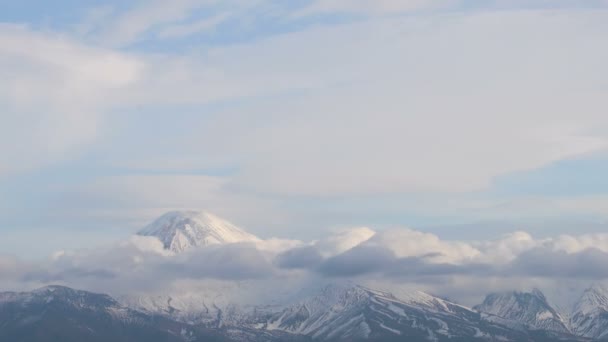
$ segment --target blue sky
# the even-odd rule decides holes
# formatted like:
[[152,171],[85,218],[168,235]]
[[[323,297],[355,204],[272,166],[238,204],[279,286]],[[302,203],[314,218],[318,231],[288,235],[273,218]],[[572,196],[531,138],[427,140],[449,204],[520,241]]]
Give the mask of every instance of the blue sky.
[[31,1],[5,3],[0,17],[0,102],[3,108],[0,137],[0,253],[43,256],[57,249],[85,247],[124,238],[161,213],[174,209],[206,209],[227,218],[261,236],[313,239],[336,227],[368,225],[379,229],[403,225],[436,232],[447,238],[493,237],[516,229],[542,235],[604,230],[608,211],[607,155],[608,121],[605,114],[608,14],[606,1],[352,1],[330,0],[298,1],[59,1],[53,2]]

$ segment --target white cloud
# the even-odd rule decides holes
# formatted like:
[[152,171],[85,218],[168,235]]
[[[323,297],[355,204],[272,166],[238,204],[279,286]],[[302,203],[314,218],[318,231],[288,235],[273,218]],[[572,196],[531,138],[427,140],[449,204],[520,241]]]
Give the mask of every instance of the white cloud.
[[[229,162],[242,166],[234,181],[235,185],[258,192],[317,195],[414,191],[469,191],[486,187],[495,176],[515,171],[536,168],[556,160],[606,148],[606,138],[595,127],[608,124],[598,109],[603,97],[599,89],[602,78],[598,76],[606,50],[602,44],[586,44],[578,38],[584,36],[592,40],[605,28],[602,24],[603,14],[582,11],[575,14],[536,12],[480,13],[377,20],[334,27],[317,27],[233,47],[211,49],[200,55],[154,57],[138,56],[147,62],[143,72],[139,60],[128,60],[121,54],[107,54],[101,59],[77,63],[73,70],[93,84],[121,88],[105,98],[113,106],[202,104],[261,96],[278,96],[275,100],[236,108],[211,116],[205,125],[189,131],[189,153],[212,161]],[[514,55],[514,51],[530,51],[537,51],[524,59]],[[579,66],[575,72],[565,66],[573,63]],[[279,96],[300,91],[298,96]],[[595,26],[581,24],[588,21],[597,22]],[[95,129],[90,128],[85,135],[90,137]],[[228,142],[218,147],[216,141]]]
[[[207,103],[219,100],[274,95],[271,101],[260,101],[220,112],[195,131],[198,151],[210,158],[230,160],[242,166],[233,183],[242,188],[262,193],[320,195],[402,192],[464,192],[486,188],[497,175],[537,168],[557,160],[605,149],[607,138],[597,128],[608,124],[599,109],[603,96],[597,72],[607,51],[602,44],[583,43],[579,38],[585,36],[592,40],[607,28],[601,22],[604,14],[581,11],[576,13],[515,12],[449,15],[393,20],[382,20],[330,28],[314,28],[234,47],[209,50],[202,63],[186,57],[178,63],[161,63],[167,67],[146,83],[152,88],[142,88],[127,95],[134,101],[162,101],[170,103]],[[534,51],[524,58],[514,51]],[[579,66],[575,72],[567,66],[573,63]],[[229,141],[218,148],[215,141]],[[595,26],[583,25],[587,21],[597,22]]]
[[151,29],[164,24],[168,24],[188,18],[192,9],[215,3],[217,1],[182,0],[170,1],[156,0],[151,2],[146,2],[144,6],[136,6],[130,10],[100,24],[93,33],[97,39],[104,45],[117,46],[124,46],[129,45],[137,41],[144,34]]
[[534,239],[528,232],[519,231],[508,234],[498,239],[489,241],[481,242],[475,246],[481,251],[476,258],[477,262],[503,264],[512,261],[521,253],[538,246],[539,242]]
[[[257,227],[253,232],[264,237],[276,236],[276,227],[283,227],[289,219],[289,213],[280,211],[274,199],[261,199],[246,193],[233,192],[226,188],[227,178],[201,175],[177,174],[164,174],[154,175],[135,173],[128,175],[99,177],[89,180],[62,185],[56,196],[56,203],[48,206],[55,215],[46,220],[57,220],[61,222],[101,222],[106,226],[118,226],[135,231],[167,211],[176,210],[206,210],[231,219],[239,225],[244,224],[244,228]],[[291,243],[285,240],[277,240],[274,244],[268,241],[264,249],[282,248],[281,245]],[[267,227],[271,222],[273,227]]]
[[[70,156],[95,139],[103,122],[111,129],[124,123],[119,113],[106,122],[104,116],[110,109],[161,108],[174,116],[174,106],[196,105],[201,119],[195,119],[184,129],[166,132],[176,137],[170,153],[150,148],[146,139],[157,141],[159,137],[142,137],[140,149],[128,145],[112,146],[110,135],[106,137],[108,164],[119,167],[170,169],[177,172],[237,165],[235,174],[213,179],[182,175],[160,176],[139,175],[102,178],[88,185],[79,182],[80,192],[72,203],[104,203],[95,210],[83,210],[73,215],[151,217],[169,208],[204,208],[261,226],[269,220],[275,228],[290,221],[294,214],[278,209],[277,198],[413,192],[467,192],[486,188],[496,176],[515,171],[533,169],[561,159],[606,148],[608,122],[603,112],[606,48],[601,39],[608,28],[604,11],[514,11],[423,15],[394,18],[376,17],[352,25],[314,26],[233,46],[149,55],[144,52],[130,54],[85,45],[61,35],[31,31],[28,27],[2,26],[0,36],[1,72],[8,81],[1,84],[0,102],[7,107],[0,133],[0,174],[19,172]],[[85,28],[82,32],[98,32],[117,45],[129,44],[147,33],[155,34],[171,27],[187,28],[192,8],[210,3],[182,1],[178,5],[159,3],[129,12],[99,29]],[[426,213],[442,212],[457,213],[461,207],[494,218],[522,210],[526,203],[512,204],[507,200],[483,200],[468,202],[451,196],[445,208],[419,208]],[[323,6],[355,12],[387,13],[425,5],[420,2],[329,2]],[[545,212],[591,212],[604,216],[603,198],[539,201]],[[112,16],[114,12],[104,9],[92,17]],[[114,157],[116,151],[126,151],[124,161]],[[204,106],[221,103],[227,106]]]
[[[438,294],[478,297],[486,291],[501,289],[521,289],[542,284],[544,288],[557,288],[560,282],[591,282],[608,278],[608,268],[600,266],[608,251],[608,234],[570,236],[536,239],[524,232],[516,232],[495,240],[473,242],[444,240],[435,235],[407,229],[395,229],[374,234],[371,238],[354,243],[352,239],[327,238],[326,245],[274,239],[258,244],[238,244],[204,247],[177,255],[162,250],[160,242],[148,237],[136,237],[100,248],[65,251],[58,253],[50,260],[27,264],[13,258],[0,258],[0,270],[4,283],[12,286],[34,287],[51,282],[82,288],[119,294],[152,292],[165,294],[177,285],[192,281],[195,286],[200,286],[200,281],[219,281],[227,288],[245,286],[249,282],[262,282],[264,290],[270,291],[288,282],[294,289],[340,278],[354,279],[358,282],[398,286],[396,290],[405,288],[412,289],[433,290]],[[337,254],[323,257],[318,251],[320,247],[327,247],[332,240]],[[363,229],[354,229],[350,234],[362,236]],[[344,241],[352,241],[346,249]]]
[[133,57],[107,50],[87,47],[60,35],[35,32],[23,26],[0,25],[0,73],[5,81],[0,86],[0,102],[4,107],[2,125],[0,129],[0,176],[26,170],[64,158],[93,140],[97,136],[101,110],[105,107],[104,98],[108,94],[137,80],[143,67],[142,63]]
[[178,24],[167,27],[163,29],[158,33],[158,37],[164,39],[179,38],[191,35],[198,33],[207,32],[214,30],[216,26],[222,23],[229,17],[229,13],[222,13],[217,15],[190,23],[182,24]]
[[147,252],[158,253],[159,255],[170,256],[174,254],[170,251],[165,249],[163,243],[157,237],[148,236],[132,235],[129,240],[127,244],[131,244],[139,250],[143,252]]
[[461,2],[457,0],[442,0],[438,1],[426,0],[314,0],[310,5],[297,12],[297,15],[309,15],[321,13],[349,12],[374,15],[383,14],[392,14],[427,9],[434,9],[455,6]]
[[282,252],[303,246],[304,242],[297,240],[286,239],[276,238],[269,238],[271,239],[266,239],[255,243],[256,247],[261,251],[270,253],[271,255],[275,255]]
[[357,246],[373,237],[376,233],[375,231],[367,227],[358,227],[356,228],[344,229],[333,234],[314,243],[314,245],[325,257],[340,254],[356,246]]
[[[266,0],[253,1],[231,0],[220,1],[216,0],[177,0],[168,2],[164,0],[156,0],[136,3],[133,7],[121,13],[114,11],[110,11],[105,7],[95,9],[90,12],[88,17],[79,25],[78,32],[85,35],[87,39],[94,41],[106,46],[124,47],[152,37],[163,39],[173,39],[211,30],[221,23],[231,15],[238,15],[240,19],[247,18],[250,9],[258,9],[267,6],[274,8],[273,2]],[[203,19],[199,17],[200,12],[204,12],[208,17]]]
[[423,257],[433,262],[442,263],[467,263],[480,254],[480,252],[469,244],[463,242],[442,240],[436,235],[408,229],[395,229],[379,233],[370,240],[364,245],[379,246],[391,250],[397,258],[412,257]]

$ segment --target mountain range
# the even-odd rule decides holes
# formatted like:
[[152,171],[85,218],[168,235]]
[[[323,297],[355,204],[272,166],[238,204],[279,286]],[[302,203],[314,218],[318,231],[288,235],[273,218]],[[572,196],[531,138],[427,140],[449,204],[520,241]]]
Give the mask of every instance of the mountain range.
[[[592,286],[586,290],[571,309],[564,310],[553,304],[538,288],[528,292],[515,291],[489,294],[482,303],[471,308],[424,292],[412,291],[396,294],[351,282],[335,282],[311,288],[301,293],[242,302],[229,294],[249,291],[245,284],[230,288],[206,288],[194,293],[168,293],[160,295],[130,295],[113,298],[107,295],[77,290],[62,286],[48,286],[29,292],[0,292],[0,341],[252,341],[548,341],[594,341],[608,338],[608,291],[599,285]],[[167,213],[141,230],[138,235],[157,237],[167,251],[178,254],[194,248],[233,243],[256,243],[262,240],[232,224],[209,213],[189,211]]]

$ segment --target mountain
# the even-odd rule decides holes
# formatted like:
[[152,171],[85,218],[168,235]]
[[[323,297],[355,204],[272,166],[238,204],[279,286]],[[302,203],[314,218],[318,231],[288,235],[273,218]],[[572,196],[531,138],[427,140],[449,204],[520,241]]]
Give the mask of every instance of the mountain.
[[163,244],[165,249],[172,251],[176,253],[180,253],[190,248],[215,244],[235,243],[244,242],[257,242],[261,240],[253,235],[248,233],[229,222],[207,212],[201,211],[173,211],[163,215],[139,231],[137,235],[157,237]]
[[571,324],[573,332],[580,336],[599,339],[604,339],[608,338],[608,290],[601,286],[595,285],[585,290],[572,312],[571,317]]
[[203,338],[209,341],[222,341],[227,340],[219,334],[208,332],[160,317],[151,317],[120,305],[117,301],[106,295],[76,290],[59,286],[49,286],[30,292],[10,292],[0,293],[0,341],[61,341],[65,342],[88,341],[98,342],[113,341],[195,341]]
[[[153,315],[161,315],[174,320],[191,324],[198,324],[213,328],[229,326],[243,326],[243,324],[252,324],[265,321],[268,317],[282,309],[285,305],[272,305],[267,295],[260,294],[259,288],[250,285],[246,282],[207,282],[204,287],[185,292],[173,290],[170,294],[162,293],[153,295],[147,294],[123,296],[119,298],[120,302],[127,306],[142,312]],[[244,293],[254,294],[254,303],[241,297]],[[277,299],[278,295],[275,295],[273,299]]]
[[[57,286],[49,286],[30,292],[0,292],[0,341],[44,342],[49,341],[73,342],[78,341],[145,341],[149,342],[245,341],[255,342],[278,341],[512,341],[585,341],[570,335],[553,331],[529,329],[523,324],[477,311],[425,293],[415,291],[399,298],[389,293],[353,284],[325,286],[293,303],[279,307],[270,307],[263,303],[252,310],[230,304],[215,307],[216,320],[186,322],[184,317],[178,320],[172,311],[139,311],[121,304],[109,296]],[[203,302],[200,312],[210,309]]]
[[519,322],[537,330],[558,332],[595,340],[604,340],[608,338],[608,290],[601,286],[595,285],[586,289],[570,310],[559,312],[553,304],[548,301],[541,291],[536,289],[531,292],[510,292],[498,294],[491,294],[486,297],[483,303],[474,307],[478,311],[493,315],[516,322]]
[[476,310],[511,320],[523,323],[531,328],[539,330],[545,330],[566,333],[570,332],[567,320],[563,318],[559,312],[551,306],[543,293],[539,289],[535,289],[531,292],[516,292],[518,291],[491,294],[486,297],[483,303],[474,307]]
[[331,285],[322,289],[318,294],[287,308],[268,321],[262,328],[269,330],[277,330],[310,336],[315,340],[328,341],[348,341],[359,340],[382,341],[428,341],[521,340],[531,340],[525,329],[498,324],[498,320],[485,320],[481,314],[463,306],[420,292],[414,293],[406,299],[399,299],[389,293],[374,290],[357,285],[341,286]]
[[283,333],[292,338],[296,336],[308,337],[317,341],[350,341],[354,340],[379,341],[405,340],[410,341],[457,341],[494,340],[517,341],[551,341],[555,340],[574,341],[580,340],[569,334],[550,330],[530,329],[527,325],[493,315],[479,312],[461,305],[418,291],[403,292],[397,297],[392,294],[349,283],[322,286],[315,290],[309,288],[303,289],[301,294],[277,300],[260,299],[256,304],[244,303],[235,298],[234,293],[253,290],[245,286],[234,288],[212,288],[195,293],[156,296],[128,297],[125,302],[130,306],[151,315],[157,314],[181,322],[217,329],[239,329],[243,331],[276,334]]
[[279,331],[264,331],[244,326],[231,326],[210,328],[200,324],[190,324],[170,319],[164,315],[141,312],[120,304],[110,296],[106,295],[77,290],[61,286],[49,286],[29,292],[0,292],[0,341],[39,342],[55,341],[60,342],[79,342],[83,341],[100,342],[114,341],[121,342],[143,341],[150,342],[181,342],[260,341],[306,341],[308,338]]

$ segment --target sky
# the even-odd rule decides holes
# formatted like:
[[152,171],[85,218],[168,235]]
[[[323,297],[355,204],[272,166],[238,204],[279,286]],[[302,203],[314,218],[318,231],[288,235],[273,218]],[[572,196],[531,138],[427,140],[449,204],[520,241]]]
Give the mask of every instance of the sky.
[[407,227],[434,234],[445,240],[487,240],[524,230],[535,238],[598,233],[608,229],[608,118],[605,114],[608,71],[604,66],[608,56],[608,2],[604,1],[344,0],[281,1],[277,0],[73,1],[25,1],[0,3],[0,254],[26,259],[44,258],[59,250],[95,247],[124,239],[167,210],[204,209],[222,216],[262,238],[313,240],[347,227],[369,226],[378,231]]

